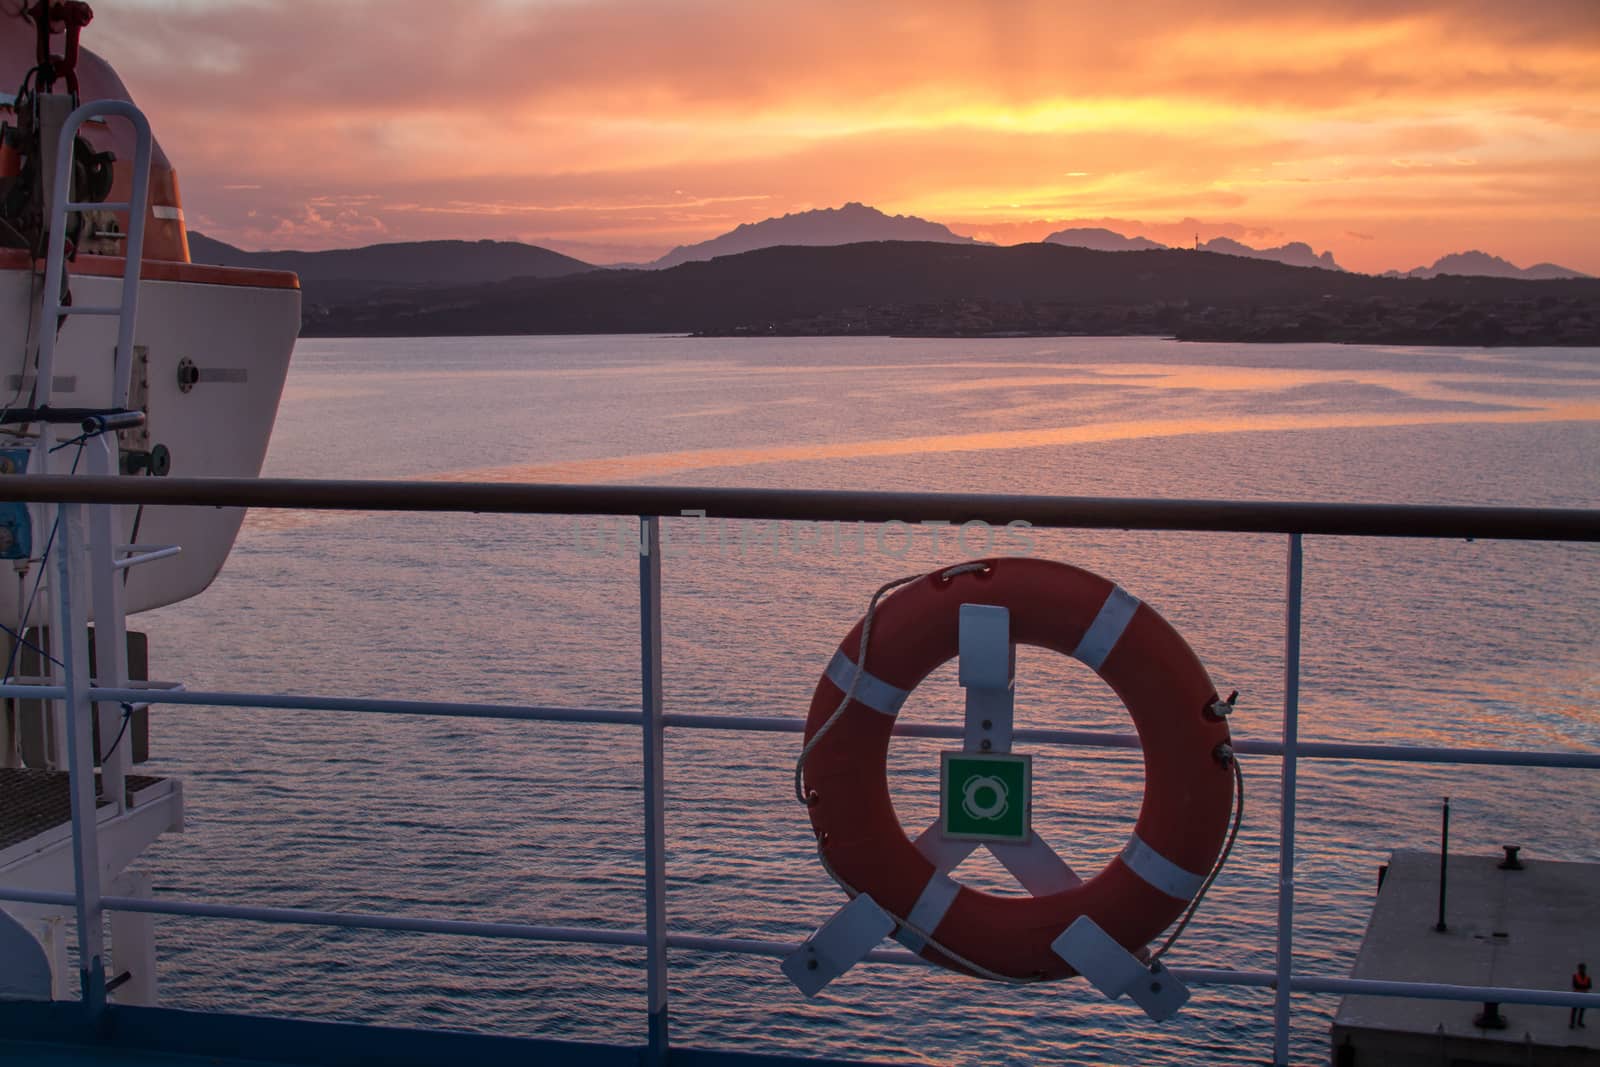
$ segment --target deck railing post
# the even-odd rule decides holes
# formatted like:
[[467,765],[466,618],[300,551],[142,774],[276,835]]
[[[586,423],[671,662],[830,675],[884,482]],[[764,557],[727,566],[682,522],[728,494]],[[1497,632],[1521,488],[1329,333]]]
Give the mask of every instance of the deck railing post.
[[81,576],[85,569],[83,504],[63,504],[59,506],[56,536],[56,638],[53,643],[60,651],[64,681],[75,894],[81,996],[90,1023],[98,1022],[104,1010],[106,994],[103,961],[103,914],[101,895],[96,790],[92,729],[93,705],[88,697],[91,682]]
[[660,518],[655,516],[642,516],[639,567],[643,740],[643,775],[645,850],[645,909],[648,1022],[647,1062],[654,1064],[666,1063],[668,1038],[667,935],[665,908],[664,755]]
[[1289,1064],[1289,1033],[1293,939],[1298,701],[1301,635],[1303,561],[1302,534],[1294,533],[1289,536],[1285,630],[1284,696],[1280,814],[1280,870],[1278,888],[1278,902],[1274,1020],[1274,1064],[1283,1067]]
[[[89,535],[84,572],[90,576],[95,640],[95,683],[101,687],[120,688],[127,684],[126,621],[123,609],[123,576],[114,568],[116,519],[113,505],[88,505],[87,522]],[[132,766],[131,724],[124,719],[122,705],[117,702],[100,702],[95,711],[103,751],[93,756],[100,761],[103,792],[120,810],[126,806],[126,778]],[[109,475],[116,469],[116,433],[110,431],[87,443],[86,452],[90,474]]]

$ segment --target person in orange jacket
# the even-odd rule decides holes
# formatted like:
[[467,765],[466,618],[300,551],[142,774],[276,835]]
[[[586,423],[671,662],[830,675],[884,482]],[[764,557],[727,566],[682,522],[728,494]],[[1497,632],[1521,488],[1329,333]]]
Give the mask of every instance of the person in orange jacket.
[[[1571,980],[1572,989],[1577,992],[1588,993],[1592,991],[1592,978],[1587,974],[1586,964],[1579,962]],[[1569,1020],[1569,1028],[1586,1027],[1583,1018],[1586,1008],[1574,1006],[1570,1009]]]

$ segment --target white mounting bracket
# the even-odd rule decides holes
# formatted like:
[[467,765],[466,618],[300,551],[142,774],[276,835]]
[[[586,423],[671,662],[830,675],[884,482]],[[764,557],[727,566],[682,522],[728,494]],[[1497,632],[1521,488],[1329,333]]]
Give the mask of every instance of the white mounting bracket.
[[1126,992],[1154,1021],[1164,1021],[1178,1012],[1190,996],[1188,988],[1157,961],[1147,965],[1130,953],[1087,916],[1081,916],[1051,943],[1054,952],[1110,999],[1115,999]]
[[1015,651],[1009,637],[1009,611],[1005,607],[963,603],[959,610],[959,683],[966,691],[964,750],[970,753],[1009,753],[1012,742],[1014,711]]
[[897,924],[868,894],[861,893],[839,910],[794,952],[784,958],[781,968],[786,977],[807,997],[812,997],[863,959],[892,932]]

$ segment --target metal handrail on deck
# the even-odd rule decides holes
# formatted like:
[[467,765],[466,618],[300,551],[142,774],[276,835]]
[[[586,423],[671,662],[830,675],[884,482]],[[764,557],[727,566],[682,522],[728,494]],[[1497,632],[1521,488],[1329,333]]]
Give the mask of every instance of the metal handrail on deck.
[[983,522],[997,527],[1020,521],[1034,527],[1366,536],[1600,542],[1600,509],[1216,500],[1170,500],[998,494],[839,491],[660,486],[632,486],[413,481],[208,478],[147,478],[22,475],[0,479],[0,501],[19,501],[341,510],[641,516],[818,521],[949,523]]
[[[1174,972],[1190,982],[1274,988],[1274,1063],[1287,1064],[1290,994],[1295,991],[1600,1007],[1600,995],[1547,990],[1364,980],[1292,972],[1295,798],[1295,770],[1300,759],[1376,760],[1600,769],[1600,754],[1309,742],[1298,739],[1300,601],[1304,535],[1600,542],[1600,510],[1191,500],[1155,500],[999,495],[469,483],[31,476],[0,477],[0,500],[48,502],[60,505],[63,559],[70,555],[84,505],[124,504],[350,510],[638,516],[642,703],[639,711],[369,699],[316,695],[174,692],[159,699],[178,704],[619,724],[642,728],[645,782],[645,930],[578,928],[101,896],[80,877],[75,894],[0,889],[0,899],[74,907],[97,922],[100,909],[506,938],[639,945],[646,949],[649,1061],[665,1063],[668,1048],[666,954],[669,948],[765,955],[786,955],[794,946],[777,942],[672,934],[665,923],[663,733],[666,728],[801,732],[799,719],[668,713],[661,694],[661,517],[885,523],[1022,524],[1039,527],[1287,534],[1284,710],[1281,742],[1237,741],[1237,751],[1283,758],[1277,939],[1274,971],[1188,968]],[[93,686],[82,670],[62,686],[0,685],[0,696],[67,700],[74,714],[98,701],[149,700],[149,690]],[[1139,747],[1138,737],[1090,730],[1017,729],[1017,740],[1119,748]],[[959,738],[959,728],[897,723],[896,734]],[[103,977],[85,974],[85,999],[92,1014],[103,1000]],[[908,951],[877,950],[868,959],[897,964],[924,964]],[[93,774],[81,745],[72,769]],[[74,842],[95,831],[74,816]]]

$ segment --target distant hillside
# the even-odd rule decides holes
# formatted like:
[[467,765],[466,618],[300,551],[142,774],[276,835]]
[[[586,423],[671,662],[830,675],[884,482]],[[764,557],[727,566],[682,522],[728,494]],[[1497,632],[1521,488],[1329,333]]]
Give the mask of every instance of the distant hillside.
[[1165,250],[1168,246],[1143,237],[1127,237],[1108,229],[1092,227],[1062,229],[1044,238],[1044,242],[1101,251],[1138,251]]
[[498,282],[516,278],[545,278],[594,270],[594,266],[541,247],[514,242],[449,240],[379,244],[356,248],[321,251],[246,251],[190,230],[191,258],[198,263],[292,271],[300,276],[306,309],[351,300],[385,289]]
[[[1444,255],[1430,267],[1417,267],[1404,276],[1415,278],[1430,278],[1442,275],[1452,275],[1539,280],[1585,278],[1589,276],[1577,271],[1549,263],[1542,263],[1523,269],[1500,257],[1475,250]],[[1387,276],[1399,276],[1397,272],[1388,272]]]
[[1383,279],[1361,274],[1297,268],[1265,260],[1176,250],[1110,253],[1043,243],[1000,248],[921,242],[878,242],[835,247],[777,247],[659,270],[610,271],[419,292],[395,292],[333,308],[307,326],[307,333],[344,336],[668,332],[740,335],[914,334],[964,336],[1019,334],[1162,334],[1211,339],[1470,344],[1493,343],[1600,344],[1600,282],[1580,280],[1536,282],[1477,278]]
[[911,216],[892,216],[857,202],[850,202],[837,209],[822,209],[789,214],[755,223],[741,224],[730,232],[697,244],[677,247],[647,266],[658,269],[776,246],[833,246],[876,241],[915,241],[960,244],[980,244],[972,238],[958,235],[942,225]]
[[1319,257],[1309,245],[1302,242],[1294,242],[1271,248],[1257,249],[1226,237],[1217,237],[1200,245],[1200,250],[1228,255],[1269,260],[1292,266],[1339,270],[1343,269],[1335,261],[1331,252],[1325,251]]
[[[1258,249],[1225,237],[1219,237],[1200,245],[1200,250],[1226,255],[1275,261],[1292,266],[1342,270],[1329,251],[1318,256],[1308,244],[1295,242],[1272,248]],[[1063,229],[1046,237],[1044,242],[1101,251],[1143,251],[1164,250],[1170,247],[1144,237],[1128,237],[1108,229],[1087,227]]]

